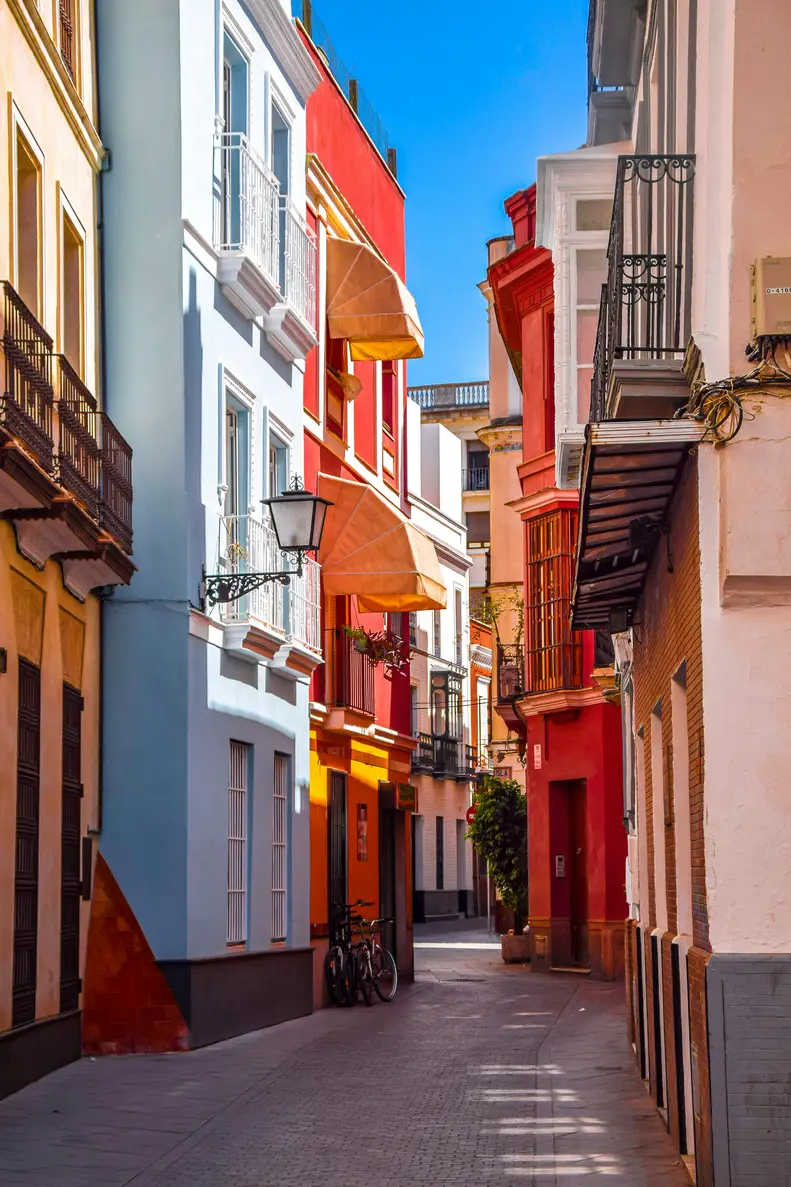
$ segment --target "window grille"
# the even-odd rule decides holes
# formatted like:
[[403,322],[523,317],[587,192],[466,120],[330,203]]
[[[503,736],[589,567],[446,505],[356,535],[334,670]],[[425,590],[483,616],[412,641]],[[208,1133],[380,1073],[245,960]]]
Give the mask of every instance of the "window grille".
[[229,801],[228,848],[228,917],[227,944],[239,944],[247,942],[247,828],[248,806],[249,745],[231,740],[230,746]]
[[272,848],[272,942],[286,941],[287,936],[287,875],[288,811],[290,762],[288,756],[275,754],[274,765],[273,821]]
[[570,600],[573,578],[577,511],[562,510],[538,517],[528,523],[527,559],[526,652],[526,692],[535,693],[580,687],[582,683],[582,651],[581,634],[572,632],[570,622]]
[[74,57],[74,32],[73,0],[59,0],[59,20],[60,52],[62,60],[72,80],[75,78]]

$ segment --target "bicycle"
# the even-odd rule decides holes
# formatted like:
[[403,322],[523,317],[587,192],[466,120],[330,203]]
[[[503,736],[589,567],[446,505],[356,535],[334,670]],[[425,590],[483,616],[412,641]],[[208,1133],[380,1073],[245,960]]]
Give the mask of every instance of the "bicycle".
[[382,918],[371,920],[360,920],[354,929],[361,935],[360,944],[353,945],[355,980],[353,991],[355,999],[358,988],[367,1007],[372,1004],[372,992],[375,992],[382,1002],[391,1002],[395,996],[398,980],[397,968],[394,957],[381,943],[377,936],[381,936],[383,925],[395,922],[392,918]]
[[331,917],[330,940],[324,963],[325,979],[331,999],[338,1006],[352,1006],[357,996],[355,961],[352,942],[352,927],[362,922],[362,916],[353,914],[354,907],[374,905],[358,899],[356,904],[332,904]]

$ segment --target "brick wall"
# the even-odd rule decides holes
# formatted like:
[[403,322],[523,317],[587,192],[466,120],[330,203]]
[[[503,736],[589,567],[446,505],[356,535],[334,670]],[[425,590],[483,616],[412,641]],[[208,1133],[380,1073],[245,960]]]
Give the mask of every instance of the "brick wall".
[[[647,578],[634,640],[635,726],[643,731],[645,747],[644,767],[646,814],[639,826],[646,830],[649,870],[640,872],[647,886],[647,917],[643,915],[646,982],[646,1043],[652,1096],[656,1101],[659,1075],[654,1017],[653,960],[649,931],[657,926],[656,880],[653,869],[658,838],[654,837],[654,796],[662,797],[663,841],[665,852],[668,932],[661,938],[662,1022],[664,1033],[664,1076],[669,1125],[675,1140],[679,1139],[679,1111],[674,1034],[681,1021],[674,1016],[671,945],[678,928],[675,836],[672,792],[673,734],[671,680],[685,662],[688,743],[694,946],[688,956],[691,1055],[694,1089],[695,1136],[699,1187],[711,1182],[711,1117],[706,1010],[705,966],[710,950],[705,881],[705,856],[703,822],[703,701],[700,566],[698,519],[697,458],[688,459],[669,515],[672,572],[668,571],[668,552],[663,538],[657,546]],[[652,764],[652,712],[661,702],[662,786],[654,787]]]

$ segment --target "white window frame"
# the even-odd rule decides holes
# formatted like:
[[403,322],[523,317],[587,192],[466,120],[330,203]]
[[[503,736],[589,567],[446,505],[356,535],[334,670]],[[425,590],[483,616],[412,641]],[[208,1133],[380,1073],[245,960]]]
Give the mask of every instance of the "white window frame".
[[58,256],[60,263],[58,282],[59,287],[58,300],[58,326],[57,341],[61,353],[66,354],[65,331],[65,223],[68,218],[81,242],[81,273],[80,280],[81,298],[81,348],[79,366],[75,368],[87,384],[88,334],[87,269],[88,239],[86,230],[74,207],[58,182]]
[[251,748],[249,744],[231,740],[229,747],[228,841],[227,890],[227,945],[232,946],[246,944],[248,939],[248,830],[250,766]]
[[288,755],[276,752],[274,759],[272,828],[271,943],[285,943],[288,938],[288,854],[291,780],[291,759]]
[[247,413],[248,443],[247,472],[249,481],[248,498],[248,507],[239,509],[239,514],[256,514],[258,510],[255,500],[260,481],[258,470],[258,420],[255,394],[243,384],[231,373],[223,368],[221,376],[221,395],[219,413],[219,442],[218,457],[219,467],[218,500],[223,514],[227,490],[226,455],[226,414],[229,396]]
[[48,275],[46,199],[48,182],[47,177],[45,155],[37,139],[14,101],[12,101],[11,120],[12,184],[12,218],[11,235],[13,259],[13,281],[15,289],[19,290],[19,249],[17,232],[18,218],[18,161],[17,150],[18,136],[20,132],[38,163],[40,170],[41,183],[39,232],[40,236],[39,285],[39,309],[33,311],[42,326],[47,327],[47,279]]

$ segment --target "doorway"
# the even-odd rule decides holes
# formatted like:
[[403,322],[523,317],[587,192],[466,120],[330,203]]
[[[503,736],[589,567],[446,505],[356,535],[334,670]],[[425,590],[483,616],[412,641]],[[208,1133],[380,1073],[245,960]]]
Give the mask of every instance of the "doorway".
[[588,923],[587,816],[586,780],[550,782],[550,840],[552,924],[552,964],[556,967],[589,968]]
[[[380,787],[379,816],[379,869],[380,913],[383,918],[396,919],[396,868],[395,859],[396,811],[384,802]],[[397,939],[397,929],[395,923],[384,924],[383,933],[384,946],[390,950],[398,963]]]
[[329,910],[331,921],[335,906],[343,907],[348,901],[347,870],[347,796],[346,776],[343,772],[330,771],[328,835]]

